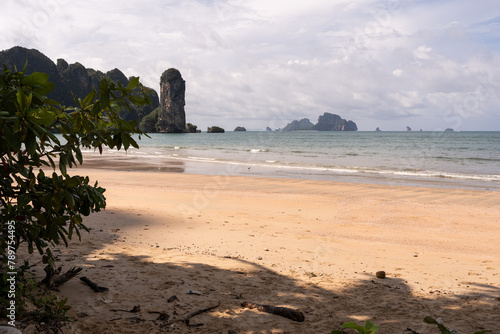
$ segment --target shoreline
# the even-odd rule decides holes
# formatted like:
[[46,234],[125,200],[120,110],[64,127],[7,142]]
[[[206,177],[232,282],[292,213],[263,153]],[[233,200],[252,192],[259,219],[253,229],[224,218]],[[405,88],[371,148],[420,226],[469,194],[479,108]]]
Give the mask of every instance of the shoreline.
[[300,168],[282,168],[271,166],[254,165],[251,161],[247,164],[226,162],[227,161],[193,161],[185,159],[175,159],[171,157],[147,161],[141,160],[141,156],[132,157],[117,151],[115,155],[106,157],[88,154],[84,155],[84,164],[77,168],[106,169],[133,172],[182,173],[200,175],[212,175],[258,177],[285,179],[309,180],[361,184],[370,184],[394,186],[427,187],[443,189],[463,189],[493,191],[500,191],[500,186],[493,182],[453,179],[445,177],[432,177],[428,178],[364,173],[342,173],[322,172],[320,168],[315,172],[304,173]]
[[[433,332],[435,328],[422,322],[425,315],[443,319],[445,325],[464,333],[494,328],[500,320],[500,246],[497,241],[500,230],[500,193],[488,191],[346,183],[327,181],[239,176],[133,171],[90,168],[86,165],[69,171],[70,175],[87,175],[106,189],[107,209],[84,219],[92,234],[83,233],[81,242],[72,241],[69,248],[60,247],[57,253],[64,267],[77,266],[84,268],[82,275],[111,290],[105,294],[95,294],[75,278],[60,288],[61,295],[69,297],[74,333],[103,332],[109,330],[125,333],[145,332],[160,333],[171,330],[183,333],[227,333],[230,329],[240,333],[327,333],[348,321],[363,322],[368,319],[381,326],[380,333],[402,333],[408,328],[421,333]],[[300,309],[307,319],[304,323],[240,307],[243,301]],[[188,313],[218,304],[218,308],[192,321],[205,324],[197,329],[189,329],[182,320]],[[112,309],[130,309],[137,305],[141,305],[140,322],[127,319],[132,315],[115,313]],[[151,310],[167,313],[171,322],[158,320]],[[385,270],[387,279],[375,279],[375,272]],[[199,291],[201,295],[188,295],[189,290]],[[167,303],[174,294],[180,301]]]

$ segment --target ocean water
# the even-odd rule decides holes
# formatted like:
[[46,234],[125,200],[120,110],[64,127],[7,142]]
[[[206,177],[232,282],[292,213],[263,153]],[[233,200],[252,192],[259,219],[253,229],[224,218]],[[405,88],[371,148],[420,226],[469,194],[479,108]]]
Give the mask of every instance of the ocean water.
[[200,133],[196,134],[150,134],[150,138],[142,136],[139,142],[140,150],[132,149],[127,152],[111,150],[105,151],[102,158],[94,151],[85,152],[89,160],[104,158],[123,162],[129,161],[128,169],[147,168],[151,170],[210,174],[262,176],[324,180],[363,183],[500,190],[500,132],[314,132],[310,131],[290,132],[249,132],[228,132],[221,134]]

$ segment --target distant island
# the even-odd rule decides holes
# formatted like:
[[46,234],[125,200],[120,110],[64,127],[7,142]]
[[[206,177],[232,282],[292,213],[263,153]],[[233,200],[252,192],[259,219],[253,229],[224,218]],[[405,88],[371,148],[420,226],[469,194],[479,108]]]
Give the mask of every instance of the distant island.
[[313,124],[309,119],[305,118],[299,120],[295,120],[285,126],[281,131],[308,131],[312,130],[319,131],[357,131],[357,125],[353,121],[349,120],[349,121],[342,118],[338,115],[326,112],[321,116],[319,116],[317,124]]
[[207,133],[225,133],[225,130],[222,128],[218,126],[211,126],[213,127],[208,127],[207,129]]

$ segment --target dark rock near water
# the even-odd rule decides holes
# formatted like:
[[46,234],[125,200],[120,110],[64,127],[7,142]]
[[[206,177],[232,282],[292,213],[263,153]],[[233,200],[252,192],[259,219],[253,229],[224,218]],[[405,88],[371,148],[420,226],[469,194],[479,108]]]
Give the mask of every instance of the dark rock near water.
[[246,128],[244,127],[239,126],[235,128],[234,131],[246,131]]
[[270,127],[266,127],[266,131],[271,132],[273,131]]
[[448,128],[443,131],[447,132],[454,132],[454,129],[450,128]]
[[295,120],[285,126],[282,130],[283,131],[295,131],[308,130],[312,130],[314,126],[314,124],[310,122],[310,120],[306,118],[299,120]]
[[413,130],[408,126],[407,125],[406,130],[407,132],[411,132]]
[[317,124],[312,124],[309,119],[305,118],[299,121],[295,120],[288,124],[282,131],[296,131],[305,130],[328,131],[357,131],[357,125],[353,121],[342,119],[339,115],[329,113],[325,113],[321,116],[319,116]]
[[213,127],[208,127],[207,129],[207,133],[223,133],[226,131],[222,128],[217,126],[211,126]]
[[318,117],[318,122],[313,128],[313,130],[324,131],[357,131],[357,125],[352,121],[348,121],[335,114],[328,113],[324,113],[323,115]]
[[184,108],[185,102],[185,82],[177,69],[171,68],[162,73],[160,84],[160,110],[158,114],[158,126],[159,132],[176,133],[181,133],[185,131],[186,125],[186,120]]
[[201,131],[202,130],[198,130],[196,125],[190,124],[192,123],[188,123],[187,122],[186,127],[184,132],[189,133],[200,133]]

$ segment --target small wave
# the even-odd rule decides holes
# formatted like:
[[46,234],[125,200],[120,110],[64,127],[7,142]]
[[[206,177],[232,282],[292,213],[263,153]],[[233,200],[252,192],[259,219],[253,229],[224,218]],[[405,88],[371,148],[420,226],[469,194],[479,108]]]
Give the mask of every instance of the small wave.
[[199,157],[192,156],[188,156],[189,159],[197,161],[213,161],[217,160],[215,158]]
[[470,158],[466,158],[467,160],[478,161],[486,161],[499,162],[500,160],[500,159],[494,158],[485,158],[474,157]]
[[269,151],[265,149],[250,149],[251,154],[252,153],[267,152]]

